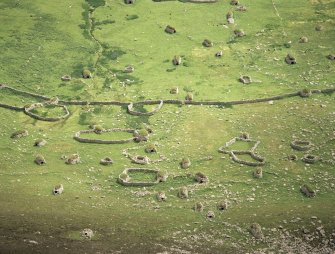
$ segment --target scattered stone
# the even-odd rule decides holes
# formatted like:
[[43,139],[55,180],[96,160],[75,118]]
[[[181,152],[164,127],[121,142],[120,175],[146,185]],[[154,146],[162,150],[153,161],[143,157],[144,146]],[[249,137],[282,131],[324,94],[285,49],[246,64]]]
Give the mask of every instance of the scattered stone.
[[220,201],[217,205],[218,210],[222,211],[227,210],[228,206],[228,202],[226,200],[224,201]]
[[294,57],[290,54],[289,54],[285,57],[285,61],[286,63],[291,65],[296,64],[296,60],[295,57]]
[[105,166],[113,164],[113,162],[112,158],[108,157],[106,157],[100,160],[100,162],[101,165],[107,165]]
[[263,177],[262,172],[262,168],[259,167],[257,168],[256,169],[253,173],[253,176],[258,179],[262,178]]
[[182,168],[185,169],[189,168],[191,166],[191,162],[189,158],[183,158],[181,162],[182,163],[180,163]]
[[312,198],[310,197],[315,197],[316,193],[315,192],[311,187],[306,184],[305,184],[300,187],[300,191],[307,197]]
[[306,151],[310,149],[312,145],[313,144],[309,141],[299,140],[295,140],[291,142],[290,145],[293,149],[300,151]]
[[326,57],[330,60],[335,60],[335,55],[334,54],[330,54]]
[[239,6],[239,0],[231,0],[230,4],[233,5],[237,6],[238,4]]
[[207,183],[208,181],[208,177],[202,173],[201,172],[197,172],[199,173],[196,173],[194,179],[199,183]]
[[131,73],[135,71],[135,68],[133,66],[129,65],[125,67],[123,71],[125,73]]
[[204,208],[204,206],[201,202],[197,202],[194,206],[193,209],[198,212],[202,212]]
[[223,55],[223,51],[221,51],[223,50],[219,51],[214,55],[217,57],[221,57]]
[[213,45],[213,44],[210,40],[206,39],[205,39],[202,44],[204,47],[212,47]]
[[179,56],[174,56],[173,61],[172,59],[173,65],[180,65],[182,62],[182,58]]
[[157,151],[157,147],[153,144],[148,144],[145,148],[145,152],[148,153],[156,153]]
[[250,227],[250,232],[252,235],[253,236],[257,239],[262,239],[263,237],[263,235],[261,227],[258,223],[253,223]]
[[206,216],[208,219],[212,219],[215,218],[215,213],[212,211],[208,211],[206,215]]
[[235,36],[240,37],[242,37],[246,35],[244,31],[241,29],[238,29],[234,30],[234,32]]
[[93,231],[90,229],[87,228],[82,231],[82,236],[87,239],[91,239],[94,235]]
[[306,88],[302,90],[299,92],[299,95],[302,97],[310,97],[312,94],[311,90]]
[[179,92],[179,91],[178,87],[174,87],[170,89],[170,94],[178,94]]
[[46,162],[45,158],[41,155],[37,155],[34,161],[37,165],[42,165],[46,164]]
[[244,84],[250,84],[252,81],[250,76],[241,76],[239,79],[240,82]]
[[92,74],[91,73],[88,69],[84,69],[82,73],[82,77],[85,79],[87,79],[92,78]]
[[59,195],[63,193],[64,189],[63,185],[61,183],[60,185],[56,185],[53,189],[53,194],[55,195]]
[[79,154],[73,154],[71,155],[67,158],[65,162],[66,164],[70,164],[71,165],[80,163],[80,158]]
[[308,38],[304,36],[299,39],[299,43],[307,43],[308,42]]
[[39,139],[35,141],[34,146],[36,146],[41,147],[46,145],[47,143],[48,142],[44,139]]
[[182,199],[186,199],[190,196],[189,195],[187,187],[184,186],[180,188],[178,192],[178,197]]
[[323,26],[319,24],[317,26],[316,24],[315,30],[318,31],[322,31],[323,30]]
[[188,92],[185,98],[186,101],[192,101],[193,99],[193,94],[190,92]]
[[11,136],[11,138],[15,139],[25,137],[29,135],[27,134],[29,134],[27,130],[21,130],[14,132]]
[[165,32],[171,34],[172,34],[176,33],[176,29],[173,27],[169,25],[167,25],[165,29]]
[[64,81],[71,81],[71,76],[69,75],[65,75],[61,77],[61,80]]
[[157,195],[157,200],[161,202],[162,201],[166,201],[167,198],[164,192],[158,192]]
[[304,158],[303,156],[302,161],[309,164],[313,164],[318,161],[318,157],[313,155],[307,154],[308,155],[304,155]]

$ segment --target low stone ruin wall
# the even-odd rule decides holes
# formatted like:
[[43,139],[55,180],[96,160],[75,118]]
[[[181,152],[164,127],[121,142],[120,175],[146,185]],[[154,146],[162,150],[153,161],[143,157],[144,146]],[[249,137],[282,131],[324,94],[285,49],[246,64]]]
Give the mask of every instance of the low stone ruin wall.
[[[82,130],[75,133],[73,138],[77,141],[79,142],[86,143],[107,144],[122,144],[134,141],[135,138],[134,137],[128,138],[130,139],[112,140],[93,139],[87,138],[83,138],[79,136],[84,133],[94,133],[94,132],[93,128],[92,130]],[[125,132],[132,133],[132,135],[135,131],[135,129],[126,129],[118,128],[115,128],[111,129],[107,129],[102,131],[102,133],[111,132]],[[99,135],[101,134],[96,134]]]

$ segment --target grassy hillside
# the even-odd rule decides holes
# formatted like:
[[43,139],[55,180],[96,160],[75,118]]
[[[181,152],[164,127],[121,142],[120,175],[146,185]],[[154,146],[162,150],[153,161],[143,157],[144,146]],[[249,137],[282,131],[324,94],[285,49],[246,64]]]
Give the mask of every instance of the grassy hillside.
[[[232,106],[178,105],[164,104],[161,110],[152,116],[135,116],[128,114],[125,106],[69,105],[70,118],[55,122],[38,121],[21,112],[0,107],[0,253],[254,253],[258,251],[280,253],[330,253],[334,250],[335,170],[335,101],[332,93],[303,97],[297,96],[276,101]],[[335,54],[334,44],[335,2],[326,0],[312,1],[240,1],[248,10],[240,12],[226,0],[200,4],[181,1],[164,1],[138,0],[133,4],[126,4],[120,0],[77,0],[57,1],[1,0],[0,5],[0,47],[0,83],[22,90],[67,101],[72,100],[134,102],[146,100],[174,99],[183,100],[189,91],[196,101],[226,101],[261,98],[308,89],[334,88],[335,61],[328,59],[326,55]],[[73,139],[74,133],[98,124],[104,128],[123,128],[140,129],[149,125],[152,131],[147,142],[118,144],[98,144],[80,143]],[[254,152],[265,158],[262,179],[252,177],[256,168],[234,162],[229,154],[218,153],[218,149],[231,139],[247,132],[253,141],[261,141]],[[156,168],[169,175],[167,181],[150,187],[125,187],[116,181],[124,168]],[[44,100],[0,88],[0,103],[21,107]],[[154,161],[162,154],[167,160],[147,165],[138,165],[122,154],[126,148],[131,155],[145,155]],[[86,134],[82,137],[120,140],[132,137],[132,133]],[[62,115],[62,109],[46,106],[33,111],[44,116]],[[295,151],[289,144],[294,140],[310,141],[313,145],[306,151]],[[261,224],[264,238],[257,241],[248,231],[252,222]],[[302,184],[308,184],[316,193],[315,197],[307,198],[299,191]],[[64,157],[79,153],[82,162],[74,165],[65,164]],[[228,149],[249,150],[254,143],[239,141]],[[199,184],[192,178],[199,171],[208,177],[209,183]],[[30,135],[17,139],[9,138],[17,130],[27,130]],[[188,199],[180,199],[176,193],[185,185],[189,191]],[[319,160],[312,165],[300,160],[309,154],[316,156]],[[152,175],[132,174],[133,180],[154,180]],[[64,185],[64,193],[56,196],[51,192],[56,184]],[[284,60],[288,53],[297,59],[297,65],[287,65]],[[147,154],[144,150],[148,144],[155,144],[158,154]],[[90,241],[80,234],[87,227],[95,233]],[[238,81],[241,74],[250,76],[253,83],[246,85]],[[180,162],[186,156],[192,163],[188,169],[181,169]],[[39,166],[34,161],[37,155],[44,155],[47,164]],[[152,110],[156,105],[136,106],[135,110],[145,112]],[[105,157],[111,157],[114,163],[105,167],[98,162]],[[157,202],[156,194],[161,191],[167,195],[166,202]],[[48,142],[44,147],[34,147],[34,141],[43,138]],[[227,24],[226,13],[233,11],[235,24]],[[217,204],[227,200],[228,210],[218,211]],[[182,64],[174,67],[172,60],[175,55],[181,56]],[[81,78],[84,68],[92,72],[92,79]],[[168,24],[177,29],[174,35],[163,31]],[[199,201],[205,206],[202,212],[191,209]],[[247,36],[235,37],[234,29],[243,29]],[[214,47],[207,48],[202,45],[205,38],[211,40]],[[123,68],[132,65],[135,71],[127,74]],[[252,161],[250,155],[237,155],[241,159]],[[170,94],[172,87],[179,87],[179,94]],[[71,75],[71,81],[61,81],[63,75]],[[305,44],[298,41],[303,35],[309,39]],[[297,161],[287,160],[289,155],[297,155]],[[206,218],[209,211],[215,212],[215,218]],[[222,49],[223,57],[214,56]],[[321,31],[315,29],[319,24]]]

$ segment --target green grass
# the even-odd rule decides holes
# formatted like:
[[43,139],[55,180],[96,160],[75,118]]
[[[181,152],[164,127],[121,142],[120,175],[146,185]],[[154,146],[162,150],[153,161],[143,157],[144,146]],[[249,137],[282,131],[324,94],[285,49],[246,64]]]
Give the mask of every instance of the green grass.
[[[0,253],[64,253],[95,252],[154,253],[188,251],[192,253],[227,253],[252,252],[263,245],[253,245],[247,230],[255,221],[265,228],[265,234],[274,238],[278,237],[270,229],[281,225],[288,229],[291,235],[299,236],[302,226],[314,230],[321,223],[311,224],[310,217],[317,216],[329,236],[335,225],[334,166],[328,162],[333,162],[335,96],[318,94],[307,98],[295,97],[277,101],[272,105],[264,103],[227,107],[178,105],[164,105],[156,115],[139,117],[127,114],[127,107],[109,106],[69,106],[70,118],[57,122],[44,122],[33,119],[23,113],[0,108]],[[138,1],[133,5],[127,5],[122,1],[86,1],[82,0],[53,2],[23,0],[19,1],[3,0],[0,4],[1,82],[20,89],[66,100],[102,100],[137,101],[153,99],[184,99],[188,91],[194,95],[194,100],[214,100],[227,101],[263,97],[307,89],[334,87],[334,63],[325,57],[333,52],[332,43],[335,39],[333,1],[311,2],[274,1],[280,17],[276,13],[271,1],[242,1],[248,12],[234,12],[235,25],[225,26],[227,12],[234,9],[226,0],[211,4],[195,4],[178,1]],[[159,154],[147,155],[156,160],[161,153],[168,160],[147,166],[169,173],[168,181],[147,188],[125,187],[117,183],[117,177],[126,168],[135,166],[121,152],[128,147],[132,155],[145,155],[144,148],[149,143],[156,144]],[[75,132],[86,129],[93,123],[108,128],[125,128],[142,129],[145,123],[153,129],[148,143],[133,143],[114,145],[103,145],[79,143],[72,138]],[[219,153],[217,149],[242,132],[248,132],[252,139],[261,141],[255,152],[265,158],[262,179],[255,179],[252,174],[255,168],[241,165],[232,161],[228,154]],[[300,160],[306,153],[291,149],[290,142],[295,139],[310,140],[315,146],[311,153],[324,160],[308,166]],[[0,90],[0,102],[18,106],[41,102],[29,96],[16,95],[6,90]],[[131,138],[131,133],[107,133],[99,134],[83,134],[84,138],[118,139]],[[62,109],[57,107],[36,109],[36,113],[47,116],[62,115]],[[309,200],[298,191],[302,184],[311,186],[317,195]],[[81,156],[81,164],[67,165],[61,157],[76,153]],[[191,176],[200,171],[210,178],[208,184],[198,185]],[[85,228],[91,228],[97,235],[92,241],[84,241],[79,234]],[[131,173],[132,180],[156,180],[153,174]],[[178,188],[187,185],[191,196],[186,200],[177,197]],[[9,137],[14,131],[28,129],[29,136],[14,140]],[[238,142],[228,149],[248,150],[254,143]],[[216,208],[218,202],[226,199],[230,202],[228,210],[220,213]],[[290,66],[283,59],[289,53],[297,57],[297,65]],[[52,196],[52,187],[63,183],[64,193],[58,196]],[[179,163],[183,157],[188,157],[192,163],[189,169],[181,169]],[[237,80],[242,75],[251,76],[253,83],[244,86]],[[146,112],[153,110],[157,105],[134,106],[135,111]],[[205,204],[204,213],[195,212],[191,209],[197,201]],[[34,159],[40,153],[48,163],[42,167],[35,164]],[[155,196],[158,191],[165,191],[167,202],[157,202]],[[172,60],[175,55],[181,55],[183,65],[173,67]],[[115,162],[109,166],[99,165],[100,160],[108,156]],[[235,38],[232,32],[236,29],[244,29],[246,37]],[[166,25],[174,26],[178,33],[170,35],[164,32]],[[43,147],[34,147],[34,141],[41,138],[49,142]],[[83,69],[89,69],[93,75],[92,79],[81,78]],[[213,48],[204,48],[201,43],[206,38],[214,43]],[[212,209],[217,217],[211,221],[206,219],[205,214]],[[136,70],[132,73],[124,73],[123,68],[131,64]],[[299,157],[295,163],[285,159],[290,153]],[[67,74],[72,76],[72,81],[62,82],[60,77]],[[298,43],[301,36],[307,36],[309,43]],[[172,87],[179,87],[179,94],[169,94]],[[37,240],[38,245],[28,244],[24,239]],[[315,31],[316,24],[322,24],[324,31]],[[215,53],[223,49],[223,57],[216,58]],[[150,193],[142,197],[135,195],[139,191]],[[233,226],[241,226],[243,233],[236,231]],[[289,221],[300,216],[301,221],[294,223]],[[222,225],[228,221],[233,227]]]

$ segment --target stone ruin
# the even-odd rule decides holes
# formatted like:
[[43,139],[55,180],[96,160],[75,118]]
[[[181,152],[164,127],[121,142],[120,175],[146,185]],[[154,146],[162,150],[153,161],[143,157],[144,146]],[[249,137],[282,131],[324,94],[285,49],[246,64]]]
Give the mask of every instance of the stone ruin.
[[173,27],[169,25],[167,25],[165,29],[165,32],[171,34],[172,34],[176,33],[176,29]]
[[94,235],[93,231],[91,229],[87,228],[83,230],[81,234],[82,236],[83,237],[87,239],[91,239]]
[[322,31],[324,29],[322,25],[318,24],[317,26],[316,24],[315,30],[318,31]]
[[[265,164],[265,159],[262,157],[256,154],[255,151],[257,147],[260,143],[260,141],[257,141],[250,139],[249,134],[245,133],[242,133],[240,137],[236,137],[227,142],[226,142],[224,146],[220,147],[218,151],[222,153],[229,154],[232,160],[240,164],[243,164],[249,166],[261,166]],[[249,150],[228,150],[229,146],[233,145],[236,141],[251,142],[255,143],[251,149]],[[242,160],[237,157],[236,155],[248,155],[254,160],[256,160],[254,162]]]
[[314,197],[315,197],[316,194],[314,190],[309,186],[305,184],[300,187],[300,191],[307,197],[309,198]]
[[290,144],[291,147],[296,150],[301,151],[305,151],[309,150],[312,146],[313,145],[312,142],[303,140],[293,140]]
[[80,158],[79,154],[74,154],[70,155],[70,156],[66,158],[65,163],[68,164],[72,165],[80,163]]
[[223,53],[222,49],[221,51],[216,52],[215,56],[218,57],[222,57]]
[[186,101],[192,101],[193,99],[194,98],[192,93],[190,92],[188,92],[185,98]]
[[65,75],[61,77],[61,80],[64,81],[71,81],[71,76],[69,75]]
[[290,65],[296,64],[297,63],[295,57],[290,54],[288,54],[285,58],[285,62]]
[[310,97],[312,94],[311,90],[306,88],[302,90],[299,92],[300,97],[304,97],[302,98],[306,97]]
[[237,5],[241,4],[239,2],[239,0],[231,0],[230,4],[233,5],[237,6]]
[[135,68],[133,66],[129,65],[125,67],[123,71],[125,73],[131,73],[135,71]]
[[178,94],[179,92],[179,91],[178,87],[174,87],[170,89],[170,94]]
[[326,57],[330,60],[335,60],[335,55],[334,54],[330,54]]
[[73,138],[77,141],[79,142],[86,143],[108,144],[122,144],[130,142],[136,140],[134,139],[136,138],[132,137],[128,139],[116,140],[104,140],[100,139],[84,138],[81,137],[81,134],[92,133],[100,134],[104,133],[113,132],[125,132],[133,134],[133,137],[135,134],[136,129],[125,129],[121,128],[105,129],[101,129],[95,125],[94,124],[93,129],[85,130],[81,130],[75,133]]
[[[158,112],[162,107],[164,102],[163,100],[160,100],[158,106],[154,109],[152,111],[146,112],[140,112],[136,111],[133,109],[134,105],[133,103],[128,104],[127,109],[128,109],[128,113],[132,115],[139,116],[151,116]],[[150,104],[144,102],[141,104],[145,105]],[[152,105],[151,102],[150,105]]]
[[189,192],[186,186],[184,186],[180,188],[178,192],[177,196],[182,199],[187,199],[189,196]]
[[234,33],[236,37],[241,37],[246,36],[245,32],[241,29],[236,29],[235,28]]
[[263,177],[262,168],[259,167],[257,168],[256,169],[253,173],[254,178],[255,178],[259,179]]
[[148,144],[145,148],[145,152],[148,153],[157,153],[157,147],[153,144]]
[[157,200],[160,202],[168,200],[167,199],[166,194],[163,192],[158,192],[156,198],[157,196]]
[[46,162],[45,158],[41,155],[37,155],[34,161],[37,165],[45,165],[46,163]]
[[18,130],[20,131],[16,131],[13,133],[12,134],[10,137],[14,139],[16,139],[28,136],[29,134],[27,130]]
[[316,156],[310,154],[306,154],[302,159],[302,161],[309,164],[313,164],[319,160],[320,159]]
[[240,82],[244,84],[250,84],[252,81],[250,76],[241,76],[239,79]]
[[88,79],[92,78],[92,74],[91,73],[88,69],[84,69],[82,72],[82,76],[84,79]]
[[215,213],[212,211],[208,211],[206,215],[207,218],[210,219],[214,219],[215,217]]
[[199,173],[196,173],[194,177],[195,181],[201,184],[202,183],[208,183],[208,177],[202,173],[201,172],[197,172]]
[[[32,103],[34,104],[24,106],[24,113],[29,116],[33,118],[38,120],[45,121],[53,122],[65,119],[70,115],[70,113],[65,105],[58,105],[59,98],[55,97],[44,103]],[[52,105],[55,107],[59,107],[63,109],[64,113],[63,115],[55,117],[49,117],[41,116],[32,112],[32,110],[43,107],[46,105]]]
[[191,166],[191,162],[189,158],[183,158],[181,162],[180,161],[181,168],[186,169],[190,167]]
[[[160,172],[159,169],[138,168],[137,168],[127,168],[119,175],[118,179],[118,183],[119,183],[124,186],[134,186],[141,187],[152,186],[165,181],[167,180],[168,175]],[[148,173],[152,173],[156,174],[156,179],[155,181],[145,182],[133,182],[129,176],[129,173],[135,173],[137,172]]]
[[299,39],[299,43],[307,43],[308,42],[308,38],[305,36],[304,36]]
[[204,206],[201,202],[198,202],[194,204],[193,209],[195,211],[199,212],[203,212]]
[[242,6],[238,6],[236,9],[236,11],[240,11],[243,12],[247,11],[247,8],[246,7],[241,5]]
[[101,158],[100,163],[101,165],[105,165],[105,166],[113,164],[113,162],[112,158],[108,157],[106,157],[102,159]]
[[292,154],[293,155],[288,155],[287,158],[289,161],[294,161],[298,160],[298,157],[296,155]]
[[148,164],[150,163],[150,159],[146,156],[136,155],[137,156],[130,157],[130,159],[133,163],[140,164],[145,165],[143,164]]
[[250,226],[249,230],[252,236],[259,240],[262,239],[263,239],[263,235],[261,227],[258,223],[254,223]]
[[220,201],[217,205],[218,210],[223,211],[228,209],[228,204],[227,200],[223,200],[225,201]]
[[213,44],[210,40],[206,39],[205,39],[202,44],[204,47],[212,47],[213,45]]
[[149,133],[146,129],[143,129],[139,130],[135,130],[134,133],[134,139],[136,142],[147,141],[148,141],[149,137]]
[[59,195],[63,193],[64,189],[63,185],[61,183],[60,185],[56,185],[53,189],[53,194],[55,195]]
[[181,64],[182,62],[182,58],[179,56],[174,56],[174,57],[172,61],[173,65],[177,65],[176,66]]
[[233,13],[234,12],[230,11],[226,14],[226,17],[228,24],[234,24],[234,20]]
[[47,143],[48,142],[44,139],[39,139],[34,142],[34,146],[41,147],[46,145]]

